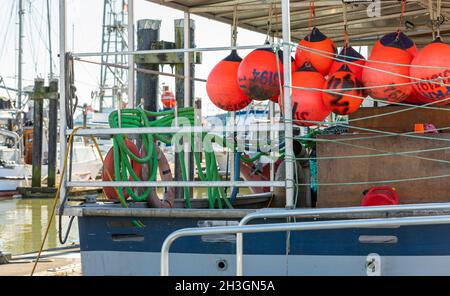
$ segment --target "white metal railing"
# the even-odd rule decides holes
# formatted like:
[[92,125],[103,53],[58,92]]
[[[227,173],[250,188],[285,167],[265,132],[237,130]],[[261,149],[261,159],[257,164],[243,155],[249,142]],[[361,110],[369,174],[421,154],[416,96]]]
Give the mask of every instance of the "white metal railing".
[[[169,276],[169,254],[170,248],[175,240],[182,237],[207,235],[228,234],[259,233],[268,232],[300,231],[305,230],[321,230],[357,228],[375,227],[398,226],[428,225],[435,224],[450,224],[450,214],[443,216],[410,217],[398,218],[393,218],[342,220],[319,221],[309,222],[283,223],[255,225],[226,226],[206,228],[188,228],[179,230],[174,232],[167,237],[163,243],[161,250],[160,272],[161,276]],[[236,265],[244,263],[236,261]]]
[[67,187],[266,187],[270,186],[277,187],[285,187],[286,183],[285,181],[67,181]]
[[[299,218],[307,216],[315,216],[320,217],[320,215],[335,214],[367,214],[381,212],[387,213],[426,210],[450,210],[450,203],[437,203],[433,204],[419,204],[387,206],[356,207],[338,208],[308,209],[282,209],[264,210],[248,214],[240,221],[239,226],[243,226],[247,224],[252,220],[258,219],[279,218],[285,218],[292,217]],[[236,276],[243,276],[243,237],[242,233],[236,233]]]
[[[66,85],[67,79],[66,75],[67,67],[66,61],[67,37],[67,13],[66,0],[59,0],[60,64],[60,89],[61,93],[60,112],[60,116],[61,120],[60,125],[60,151],[61,155],[65,155],[66,149],[66,137],[71,131],[67,129],[66,119]],[[286,180],[282,186],[286,186],[286,207],[293,207],[294,197],[294,171],[293,134],[292,121],[290,88],[285,85],[284,104],[286,119],[281,129],[285,131],[285,142]],[[108,53],[97,52],[95,53],[71,53],[71,58],[94,57],[105,55],[129,55],[127,56],[146,54],[171,53],[184,53],[195,52],[222,51],[236,49],[272,48],[279,45],[270,44],[260,45],[215,47],[195,48],[189,48],[173,49],[151,50],[137,51],[131,50],[122,52]],[[142,131],[155,133],[158,128],[145,128],[145,130],[141,130],[137,129],[101,129],[81,130],[76,133],[78,135],[108,135],[120,133],[134,134]],[[283,49],[286,53],[292,50],[290,43],[289,2],[289,0],[281,0],[282,6],[283,37],[285,42]],[[286,81],[290,82],[291,69],[290,56],[286,54],[283,69]],[[86,186],[84,183],[68,182],[66,175],[61,181],[61,197],[65,196],[66,187],[75,185]],[[262,183],[238,183],[239,186],[268,186],[277,187],[277,183],[273,183],[270,181]],[[128,25],[128,34],[134,34],[133,25]],[[185,83],[185,94],[189,94],[190,90],[189,83]],[[184,13],[185,24],[189,23],[189,13]],[[189,33],[189,26],[184,26],[185,36]],[[185,69],[189,68],[189,61],[185,58]],[[223,186],[237,185],[232,180],[231,183]],[[193,184],[187,183],[181,186],[190,186]],[[147,183],[148,187],[156,184]],[[132,13],[129,19],[133,21]],[[62,161],[59,168],[63,168]],[[130,69],[134,68],[130,64]],[[128,77],[133,77],[130,73]],[[173,186],[176,184],[171,184],[168,186]]]

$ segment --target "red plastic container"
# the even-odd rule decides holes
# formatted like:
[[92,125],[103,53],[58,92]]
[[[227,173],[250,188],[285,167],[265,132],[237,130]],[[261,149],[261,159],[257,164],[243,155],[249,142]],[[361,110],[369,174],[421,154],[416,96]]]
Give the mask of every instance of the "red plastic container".
[[394,188],[387,186],[382,186],[378,187],[373,187],[365,194],[361,204],[363,206],[373,206],[394,205],[398,205],[399,201],[398,196]]

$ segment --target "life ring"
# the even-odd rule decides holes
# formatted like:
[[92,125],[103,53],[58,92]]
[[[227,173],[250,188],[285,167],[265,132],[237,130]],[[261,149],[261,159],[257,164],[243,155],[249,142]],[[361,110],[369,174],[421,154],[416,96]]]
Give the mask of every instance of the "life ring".
[[[103,181],[111,181],[115,180],[114,165],[115,160],[114,155],[114,146],[108,152],[103,163],[102,178]],[[103,187],[103,190],[108,199],[116,201],[119,201],[118,191],[113,187]],[[130,151],[130,152],[139,157],[141,156],[137,147],[133,142],[129,140],[125,140],[125,145]],[[141,180],[142,165],[131,158],[131,164],[134,172]],[[126,200],[129,196],[124,187],[122,190],[123,195]],[[133,181],[132,177],[130,176],[129,180]]]
[[[147,203],[149,207],[154,208],[171,208],[174,206],[175,198],[175,187],[166,187],[162,199],[159,198],[156,188],[152,188],[147,199]],[[158,168],[161,181],[173,181],[173,177],[169,163],[165,155],[160,148],[156,145],[156,149],[158,164]],[[142,166],[142,176],[146,181],[148,178],[148,165],[146,164]],[[142,156],[145,158],[146,152],[144,147],[141,151]],[[141,194],[145,188],[138,188],[138,193]]]

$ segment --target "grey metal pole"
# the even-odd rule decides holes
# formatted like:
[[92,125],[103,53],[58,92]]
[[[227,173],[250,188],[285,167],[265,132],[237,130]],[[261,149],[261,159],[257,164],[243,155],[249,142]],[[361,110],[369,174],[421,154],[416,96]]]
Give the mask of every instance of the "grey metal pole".
[[57,144],[58,108],[58,80],[51,79],[49,86],[49,93],[48,97],[49,101],[49,111],[48,134],[48,171],[47,186],[51,188],[55,187],[56,179],[56,172],[57,150]]
[[[134,56],[129,54],[128,59],[128,103],[130,108],[135,108],[136,104],[135,95],[135,89],[134,84],[135,84],[134,61]],[[128,0],[128,35],[127,33],[128,41],[128,50],[133,52],[134,48],[135,39],[134,36],[135,32],[134,27],[134,0]]]
[[51,14],[50,10],[51,10],[50,0],[47,0],[47,14],[48,32],[48,36],[49,56],[49,66],[50,68],[49,77],[51,81],[53,78],[53,53],[52,48],[51,29]]
[[17,91],[17,108],[20,109],[22,108],[22,79],[23,73],[22,69],[23,63],[23,27],[24,29],[23,22],[24,11],[23,4],[23,0],[19,0],[18,6],[19,28],[19,34],[18,55],[18,77],[17,86],[18,84]]
[[[60,171],[62,174],[64,163],[64,158],[67,149],[66,145],[67,141],[66,134],[67,125],[66,116],[66,52],[66,36],[67,32],[66,23],[66,0],[59,0],[59,43],[60,51],[59,49],[60,57],[59,55],[60,63],[60,74],[59,85],[60,95],[59,99],[60,111],[60,124],[59,128],[60,142]],[[60,200],[62,201],[64,199],[66,192],[66,175],[60,180],[61,184]]]
[[[191,107],[193,104],[193,98],[191,95],[191,85],[194,82],[189,79],[191,76],[191,69],[190,52],[184,52],[184,66],[183,64],[185,80],[183,81],[184,85],[184,107]],[[184,36],[184,41],[189,40],[189,42],[184,42],[184,48],[188,50],[191,46],[190,21],[190,15],[187,11],[184,14],[183,32]],[[191,158],[192,154],[189,151],[189,141],[184,143],[185,159],[187,175],[187,180],[193,180],[193,161],[191,164]],[[193,190],[190,191],[190,197],[193,193]]]
[[34,103],[33,118],[33,132],[32,155],[32,187],[41,187],[41,176],[42,162],[43,124],[43,102],[45,90],[44,87],[44,79],[36,79],[34,83],[33,99]]
[[291,84],[291,67],[290,26],[290,0],[282,0],[282,24],[283,48],[283,54],[284,86],[283,90],[284,108],[285,132],[285,152],[286,174],[286,208],[290,208],[294,207],[294,189],[295,184],[294,175],[294,163],[295,159],[293,149],[293,138],[292,117]]
[[[175,45],[177,49],[182,49],[184,56],[184,64],[176,64],[175,69],[175,73],[178,75],[187,77],[194,76],[194,66],[189,61],[189,54],[188,50],[195,47],[195,22],[189,18],[189,14],[187,12],[182,19],[178,19],[174,20],[175,38]],[[176,102],[177,100],[176,108],[192,106],[194,90],[194,82],[189,79],[184,79],[176,78],[175,81],[176,86],[175,92]],[[185,153],[185,160],[188,178],[193,179],[193,170],[188,169],[194,167],[192,154],[188,153]],[[181,167],[179,153],[175,153],[175,180],[181,180],[182,178]],[[176,188],[175,193],[175,199],[183,199],[184,193],[182,188]],[[186,147],[184,142],[183,149]],[[187,43],[186,40],[190,40]],[[185,71],[189,71],[186,74]]]
[[409,217],[399,218],[391,218],[344,220],[318,221],[289,223],[281,223],[258,225],[234,226],[227,226],[203,228],[188,228],[179,230],[174,232],[167,237],[163,243],[161,250],[160,272],[161,276],[169,276],[169,255],[170,247],[176,239],[189,236],[197,236],[221,234],[253,233],[272,232],[298,231],[311,230],[338,229],[376,227],[399,226],[427,225],[434,224],[450,224],[450,215],[444,216]]

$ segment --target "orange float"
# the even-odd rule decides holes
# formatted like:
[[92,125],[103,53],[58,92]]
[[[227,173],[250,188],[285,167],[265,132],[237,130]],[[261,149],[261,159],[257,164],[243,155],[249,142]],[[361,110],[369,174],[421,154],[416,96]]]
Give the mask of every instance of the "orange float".
[[[439,101],[450,97],[450,45],[443,43],[439,38],[422,49],[417,55],[411,63],[410,74],[412,77],[423,80],[431,80],[427,82],[424,81],[414,85],[414,89],[419,93],[419,100],[425,103]],[[442,67],[436,69],[415,67],[413,66],[429,66]],[[450,104],[450,99],[436,104],[441,105]]]
[[236,77],[239,66],[242,60],[234,49],[231,54],[217,64],[209,74],[206,84],[207,93],[211,101],[219,108],[226,111],[237,111],[242,109],[249,105],[252,100],[243,94],[237,82]]
[[[393,102],[400,102],[409,97],[413,89],[409,77],[409,66],[399,66],[402,65],[409,65],[413,57],[405,50],[392,46],[386,46],[381,50],[373,51],[369,58],[363,71],[362,83],[369,88],[368,93],[372,98],[382,100]],[[391,63],[393,64],[378,63],[378,61]]]
[[[332,112],[324,105],[322,98],[322,92],[319,90],[308,90],[298,89],[294,87],[312,88],[317,89],[322,89],[325,82],[324,76],[320,73],[310,64],[306,63],[295,72],[292,77],[292,84],[293,88],[292,93],[292,101],[293,119],[295,124],[305,126],[309,126],[318,125],[313,122],[322,122]],[[281,110],[283,110],[283,100],[279,101]]]
[[[297,48],[295,58],[297,67],[301,67],[305,62],[311,63],[314,68],[323,75],[326,76],[329,72],[331,66],[336,52],[336,47],[333,41],[322,33],[315,26],[309,35],[299,42],[299,48]],[[305,47],[312,50],[312,51],[307,50],[300,47]],[[319,51],[317,53],[311,52],[315,50]]]
[[409,97],[403,101],[404,103],[417,104],[423,104],[422,99],[421,101],[420,96],[413,88],[413,90]]
[[406,35],[402,32],[394,32],[385,35],[375,44],[372,50],[372,53],[376,51],[381,50],[385,47],[388,46],[392,46],[392,44],[397,44],[398,47],[403,49],[410,53],[413,58],[417,55],[418,51],[416,44]]
[[277,58],[273,50],[264,48],[265,49],[257,49],[253,51],[244,58],[240,64],[237,73],[237,80],[242,93],[249,98],[255,100],[267,100],[276,97],[280,94],[280,83],[279,70],[280,72],[281,80],[283,75],[282,57],[279,56],[277,66]]
[[[347,115],[356,111],[361,105],[364,99],[363,89],[353,89],[356,88],[360,88],[363,86],[361,82],[345,63],[339,70],[328,78],[323,87],[324,88],[334,93],[324,92],[322,94],[322,98],[325,106],[334,113],[340,115]],[[350,89],[348,90],[341,90],[343,89]]]
[[[334,60],[330,69],[329,75],[336,73],[345,63],[349,68],[360,81],[362,78],[362,74],[364,67],[360,67],[365,65],[366,61],[364,57],[352,47],[343,47],[337,58],[339,60]],[[353,64],[348,64],[345,62],[350,62]]]
[[[114,146],[108,152],[105,158],[103,166],[102,175],[102,181],[114,181],[115,179],[114,164],[115,160],[114,155]],[[112,200],[117,201],[119,200],[118,191],[113,187],[104,187],[103,190],[108,199]],[[129,140],[125,140],[125,145],[130,151],[130,152],[139,157],[140,157],[139,151],[137,147],[133,142]],[[131,158],[131,162],[134,173],[140,178],[142,173],[142,165],[132,159]],[[128,199],[129,195],[125,188],[123,188],[122,191],[124,197]],[[130,181],[132,181],[132,177],[130,175]]]

